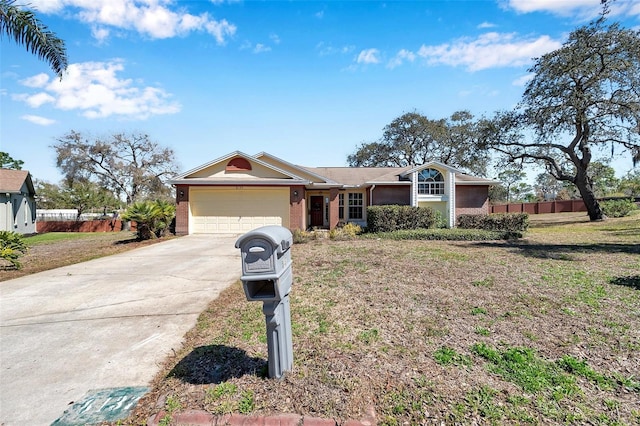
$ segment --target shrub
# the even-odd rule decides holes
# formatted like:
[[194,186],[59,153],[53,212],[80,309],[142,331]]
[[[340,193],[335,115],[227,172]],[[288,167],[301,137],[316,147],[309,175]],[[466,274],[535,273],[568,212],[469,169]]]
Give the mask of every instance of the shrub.
[[160,200],[156,201],[144,201],[136,202],[129,206],[122,216],[124,220],[136,221],[137,231],[137,238],[140,240],[146,240],[163,236],[169,227],[175,213],[175,206],[165,201]]
[[358,225],[353,223],[347,223],[346,225],[334,229],[329,232],[329,238],[333,240],[349,240],[353,239],[362,232],[362,228]]
[[476,229],[465,229],[456,228],[452,229],[426,229],[404,230],[398,230],[390,232],[371,233],[363,235],[366,238],[375,238],[397,240],[438,240],[461,241],[507,240],[521,238],[523,234],[519,232],[503,231],[491,231]]
[[639,209],[632,199],[619,199],[617,200],[610,200],[604,201],[600,203],[601,208],[606,216],[615,218],[627,216],[633,211]]
[[307,231],[299,229],[295,229],[292,233],[293,239],[293,244],[299,244],[308,242],[313,240],[317,240],[323,237],[323,233],[315,230],[311,231]]
[[437,217],[433,209],[426,207],[415,207],[404,205],[389,205],[385,206],[371,206],[367,208],[367,232],[386,232],[400,230],[426,228],[432,228],[436,225]]
[[22,265],[18,259],[27,252],[28,248],[21,235],[15,232],[7,231],[0,231],[0,257],[11,264],[15,269],[20,269]]
[[468,229],[479,229],[491,231],[527,232],[529,224],[529,217],[527,213],[501,213],[499,214],[477,214],[475,215],[465,214],[458,216],[457,228]]

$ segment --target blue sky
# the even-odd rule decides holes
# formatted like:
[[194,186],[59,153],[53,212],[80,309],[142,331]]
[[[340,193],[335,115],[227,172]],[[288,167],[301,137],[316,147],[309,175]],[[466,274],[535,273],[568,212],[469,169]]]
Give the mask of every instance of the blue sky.
[[[310,166],[343,166],[359,144],[380,138],[383,127],[405,112],[416,111],[436,120],[465,109],[478,116],[513,107],[521,96],[532,59],[559,47],[571,30],[597,16],[601,8],[597,0],[310,1],[146,0],[29,0],[41,20],[67,44],[69,71],[60,82],[46,64],[4,36],[0,42],[0,149],[21,160],[36,179],[57,182],[61,179],[51,144],[72,129],[94,138],[121,132],[144,132],[161,145],[174,148],[182,172],[237,150],[251,154],[266,151],[295,164]],[[640,0],[616,0],[609,17],[629,28],[640,28]],[[632,167],[629,157],[614,161],[619,176]]]

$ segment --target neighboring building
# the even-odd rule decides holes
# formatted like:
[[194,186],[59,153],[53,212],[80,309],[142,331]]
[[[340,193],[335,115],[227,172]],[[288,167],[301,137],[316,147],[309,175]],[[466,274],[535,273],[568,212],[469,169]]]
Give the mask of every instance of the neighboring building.
[[240,233],[265,225],[282,225],[292,230],[314,228],[333,229],[341,223],[356,223],[366,227],[366,206],[395,204],[432,207],[443,215],[449,227],[455,226],[457,216],[466,213],[488,213],[488,189],[499,182],[467,175],[456,169],[434,161],[420,166],[399,168],[389,167],[378,168],[352,167],[321,167],[317,168],[297,166],[264,152],[253,156],[236,151],[180,175],[171,182],[176,188],[176,234],[208,233]]
[[35,192],[30,173],[24,170],[18,170],[0,169],[0,214],[0,230],[12,231],[24,234],[36,233],[36,213]]

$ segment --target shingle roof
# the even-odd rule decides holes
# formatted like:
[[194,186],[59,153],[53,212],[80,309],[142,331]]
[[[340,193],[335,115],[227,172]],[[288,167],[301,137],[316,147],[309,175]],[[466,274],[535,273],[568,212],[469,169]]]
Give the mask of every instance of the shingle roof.
[[[303,167],[311,172],[329,179],[340,184],[358,186],[369,184],[397,183],[404,182],[400,177],[406,172],[412,169],[412,167],[317,167],[313,168],[309,167]],[[465,185],[493,185],[498,183],[492,180],[473,176],[461,173],[455,173],[456,183]]]
[[34,192],[33,186],[30,178],[29,171],[24,170],[0,169],[0,192],[9,193],[20,193],[23,185],[26,181],[28,187],[31,192]]
[[460,184],[464,184],[471,185],[469,184],[483,185],[481,184],[488,185],[494,185],[500,183],[493,180],[474,176],[469,175],[460,173],[456,173],[455,177],[456,179],[456,183]]
[[358,186],[368,182],[400,182],[399,175],[409,168],[383,167],[318,167],[314,168],[308,167],[304,168],[314,173],[320,175],[341,184]]

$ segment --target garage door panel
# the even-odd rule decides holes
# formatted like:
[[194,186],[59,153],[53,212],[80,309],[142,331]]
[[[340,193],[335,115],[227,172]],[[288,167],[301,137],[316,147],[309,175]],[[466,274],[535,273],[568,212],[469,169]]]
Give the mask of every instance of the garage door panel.
[[258,227],[268,225],[276,225],[289,226],[289,193],[288,188],[277,188],[273,189],[265,188],[259,189],[192,189],[190,196],[190,202],[192,222],[192,233],[243,233]]

